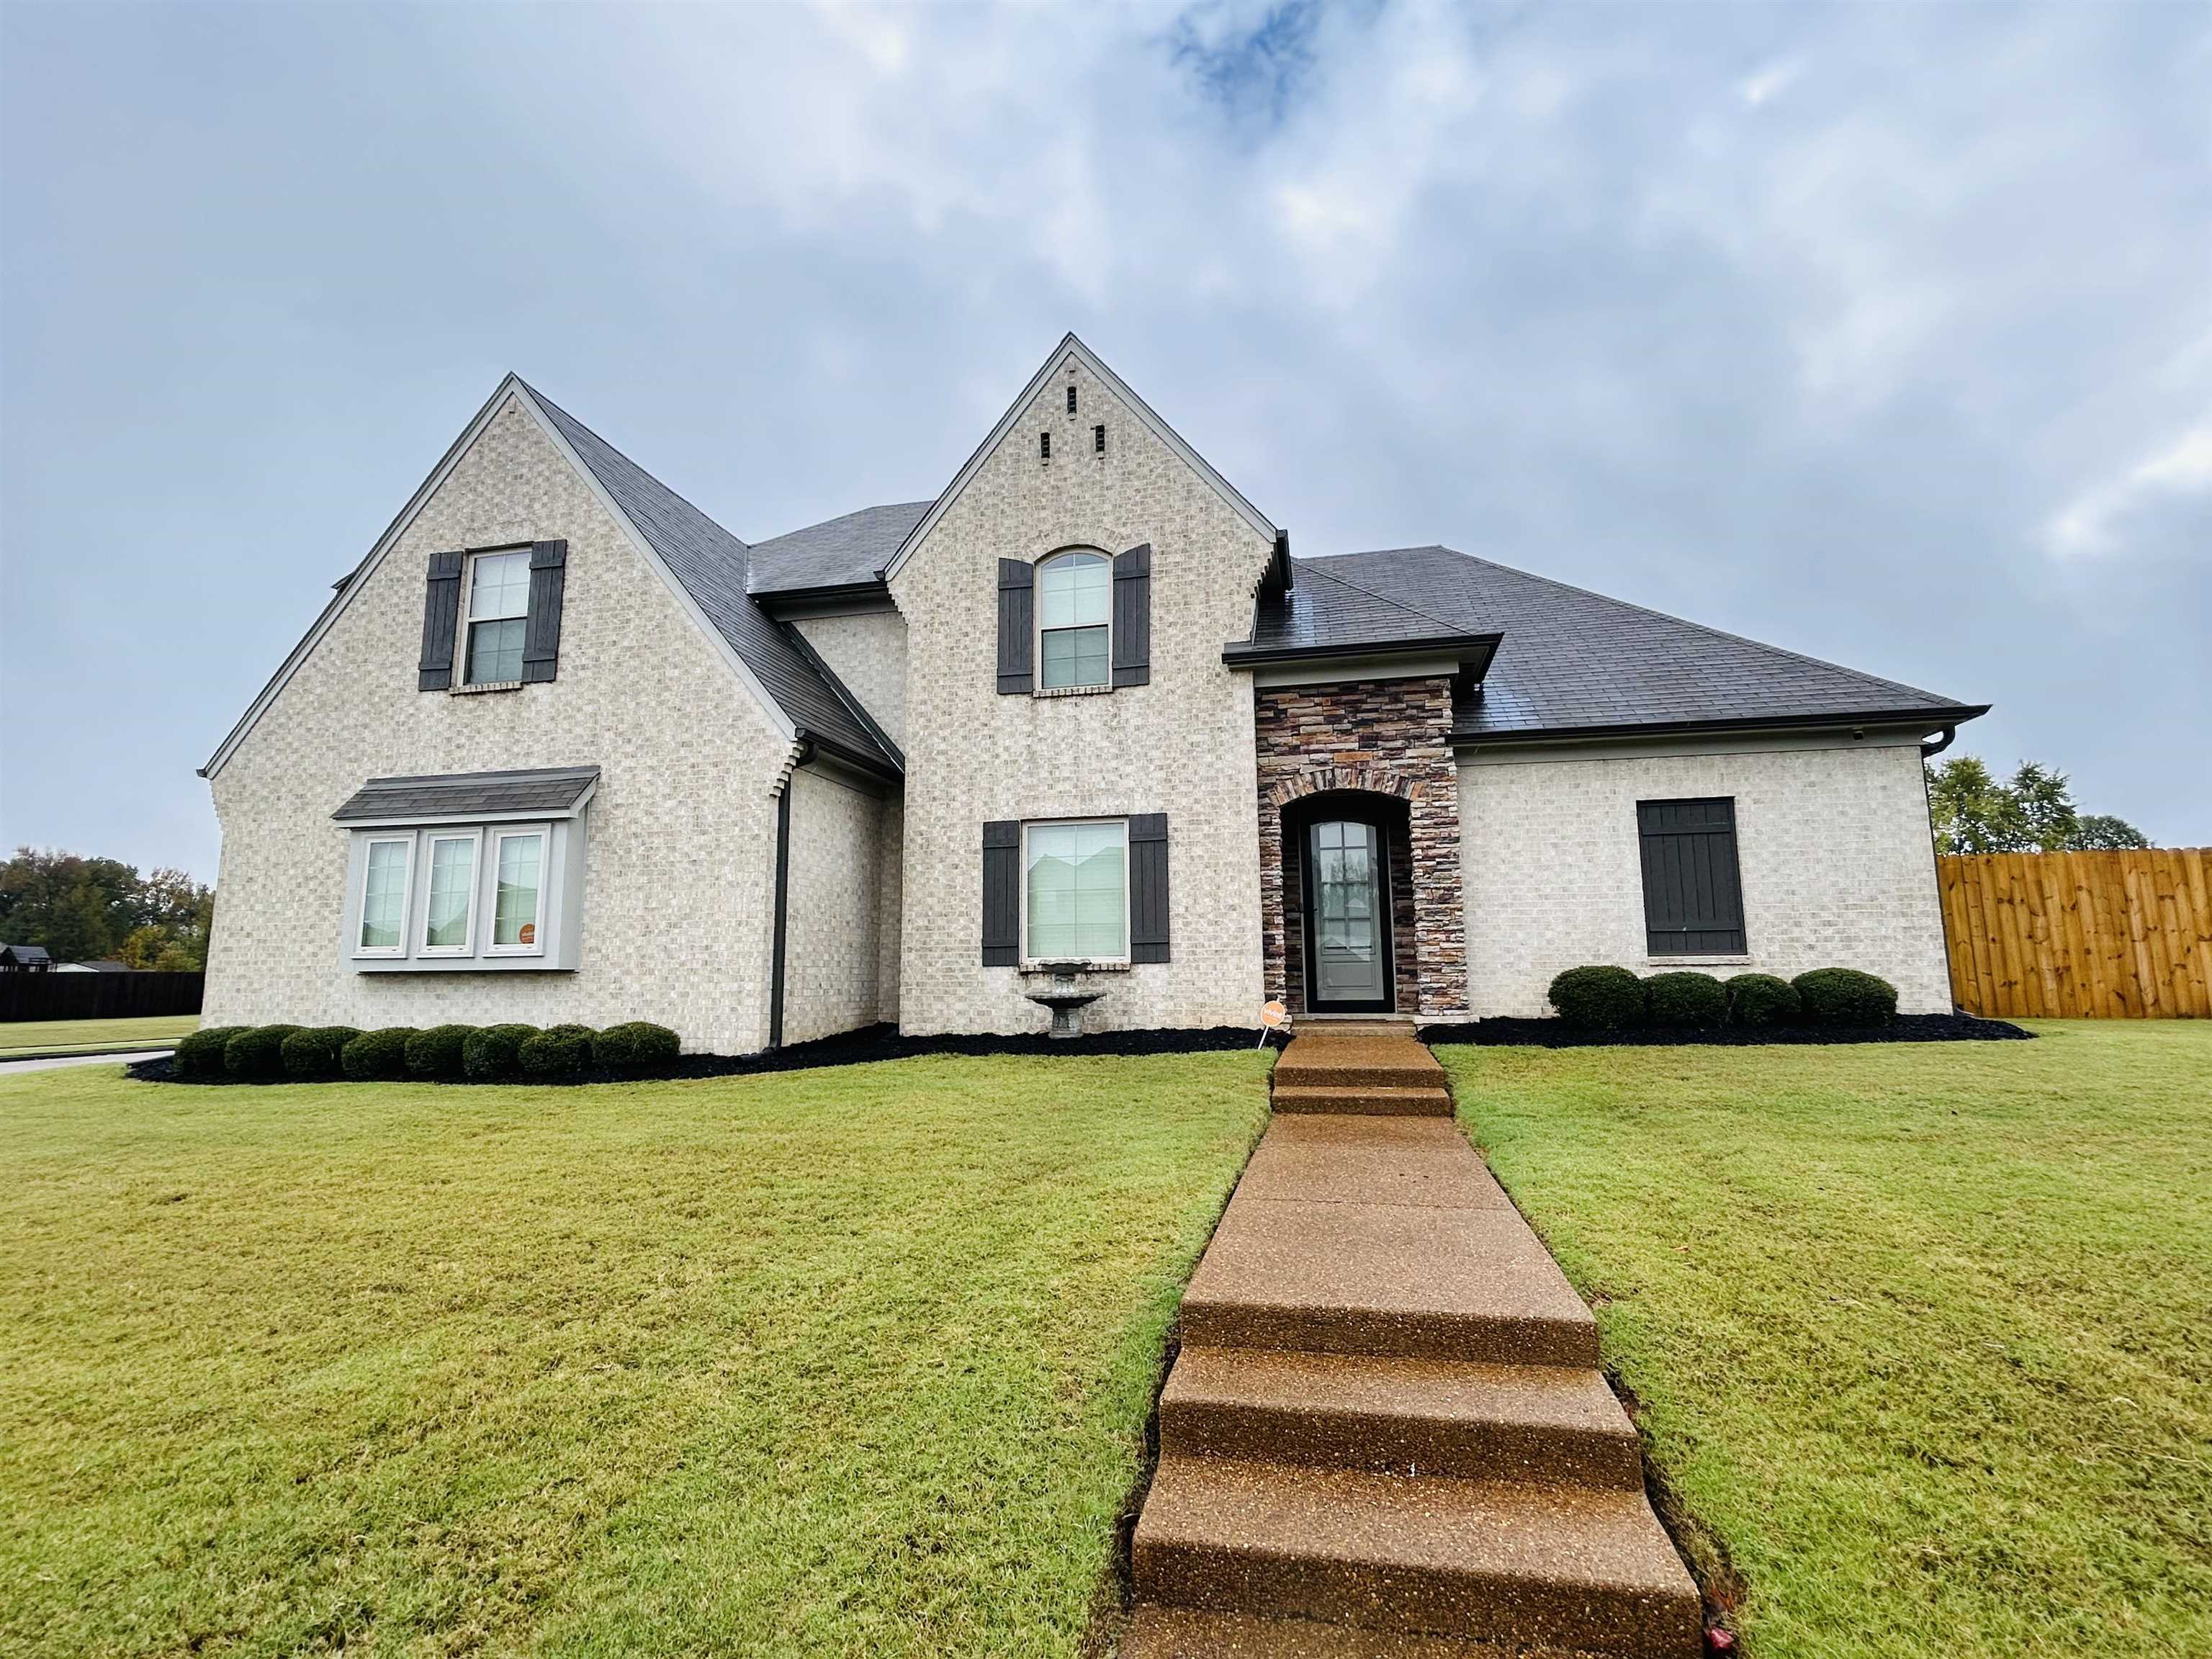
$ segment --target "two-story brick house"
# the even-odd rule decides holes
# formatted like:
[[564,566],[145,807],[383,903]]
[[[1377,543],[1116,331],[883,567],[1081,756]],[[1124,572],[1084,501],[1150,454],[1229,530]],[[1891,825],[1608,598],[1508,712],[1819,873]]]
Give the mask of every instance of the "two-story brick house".
[[1790,973],[1838,963],[1890,977],[1908,1012],[1949,1006],[1921,763],[1923,744],[1984,709],[1662,616],[1437,546],[1293,558],[1287,537],[1071,335],[935,498],[867,509],[749,546],[515,378],[498,388],[207,763],[225,840],[206,1011],[212,1022],[663,1021],[695,1049],[739,1052],[891,1020],[913,1033],[1042,1030],[1044,964],[1083,962],[1092,1028],[1248,1024],[1269,994],[1305,1012],[1392,1010],[1432,1018],[1542,1012],[1550,976],[1583,962]]

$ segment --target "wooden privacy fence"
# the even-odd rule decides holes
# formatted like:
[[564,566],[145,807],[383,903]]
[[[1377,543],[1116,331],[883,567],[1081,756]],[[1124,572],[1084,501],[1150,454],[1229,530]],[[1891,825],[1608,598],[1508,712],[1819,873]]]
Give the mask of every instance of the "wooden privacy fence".
[[1937,861],[1954,1000],[1969,1012],[1993,1018],[2212,1018],[2212,848],[1941,856]]
[[200,1011],[205,975],[197,972],[111,972],[49,973],[0,972],[0,1022],[62,1019],[92,1019],[197,1013]]

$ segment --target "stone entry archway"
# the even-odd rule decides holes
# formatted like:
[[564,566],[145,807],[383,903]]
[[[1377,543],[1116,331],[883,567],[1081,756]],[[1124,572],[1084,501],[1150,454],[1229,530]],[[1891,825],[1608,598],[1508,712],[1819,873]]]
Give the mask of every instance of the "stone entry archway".
[[1267,994],[1296,1008],[1303,1000],[1303,961],[1293,976],[1299,873],[1294,833],[1312,797],[1338,794],[1382,797],[1403,805],[1403,893],[1394,893],[1394,913],[1398,1011],[1431,1018],[1464,1018],[1468,1003],[1456,768],[1449,748],[1450,683],[1439,678],[1310,686],[1258,687],[1255,691],[1264,964]]

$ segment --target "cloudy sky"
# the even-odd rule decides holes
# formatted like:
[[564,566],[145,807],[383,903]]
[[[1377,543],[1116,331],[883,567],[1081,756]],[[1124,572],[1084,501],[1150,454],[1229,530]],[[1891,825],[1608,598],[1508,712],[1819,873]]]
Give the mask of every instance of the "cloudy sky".
[[868,503],[933,495],[1066,329],[1075,328],[1308,553],[1437,541],[1997,708],[1960,741],[2002,766],[2033,755],[2071,774],[2079,799],[2173,844],[2212,842],[2212,9],[2201,5],[1996,8],[1242,6],[902,9],[39,6],[15,0],[0,24],[0,837],[216,872],[217,830],[197,767],[498,380],[512,367],[749,540]]

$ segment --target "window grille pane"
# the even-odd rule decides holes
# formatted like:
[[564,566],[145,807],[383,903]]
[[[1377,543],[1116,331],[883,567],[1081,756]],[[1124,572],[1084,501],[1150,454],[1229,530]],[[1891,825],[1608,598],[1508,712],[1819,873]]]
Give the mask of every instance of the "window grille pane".
[[1042,566],[1038,582],[1039,626],[1048,629],[1103,626],[1109,622],[1111,580],[1109,562],[1102,555],[1076,554],[1054,559]]
[[532,835],[501,837],[498,859],[493,945],[501,947],[521,948],[537,945],[536,922],[538,899],[542,836]]
[[399,842],[373,842],[368,850],[359,945],[362,949],[383,950],[397,949],[400,944],[408,846]]
[[520,550],[511,552],[478,556],[472,561],[471,586],[468,613],[472,621],[523,617],[526,615],[530,578],[528,550]]
[[522,677],[522,664],[526,619],[519,618],[471,623],[470,633],[466,684],[498,684],[520,680]]
[[1044,632],[1042,641],[1041,685],[1046,690],[1108,684],[1109,667],[1109,629],[1103,626],[1055,629]]
[[468,915],[473,872],[474,842],[447,837],[433,841],[430,880],[425,948],[465,950],[468,945]]
[[1028,833],[1028,956],[1034,959],[1117,958],[1127,954],[1126,827],[1114,823],[1034,826]]

